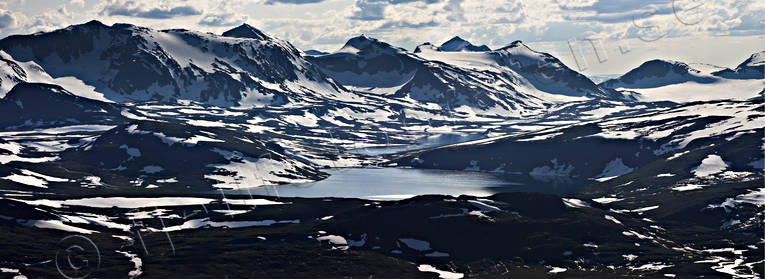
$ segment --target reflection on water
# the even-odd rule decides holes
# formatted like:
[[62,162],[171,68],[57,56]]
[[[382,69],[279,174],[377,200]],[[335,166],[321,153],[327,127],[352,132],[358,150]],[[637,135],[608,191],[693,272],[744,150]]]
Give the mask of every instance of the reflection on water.
[[[249,193],[256,195],[315,198],[327,197],[346,198],[356,198],[378,200],[397,200],[419,195],[436,194],[458,196],[462,194],[476,196],[487,196],[502,192],[539,192],[559,194],[571,194],[580,191],[583,183],[563,183],[559,181],[543,182],[521,175],[504,176],[488,173],[441,170],[398,168],[346,168],[342,169],[331,169],[327,171],[331,176],[325,180],[309,183],[250,188]],[[243,194],[248,194],[247,190],[232,190],[227,192]]]

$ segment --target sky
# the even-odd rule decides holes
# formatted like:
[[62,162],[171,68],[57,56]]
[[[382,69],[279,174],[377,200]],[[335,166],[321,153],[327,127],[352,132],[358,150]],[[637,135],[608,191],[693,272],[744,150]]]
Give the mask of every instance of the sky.
[[552,54],[574,69],[587,75],[621,74],[651,59],[666,59],[694,63],[706,63],[733,68],[755,52],[765,50],[765,1],[757,0],[494,0],[235,0],[222,1],[190,0],[175,1],[155,0],[7,0],[0,3],[0,37],[53,30],[95,19],[107,24],[126,23],[160,29],[181,28],[207,32],[221,33],[244,22],[278,38],[288,41],[303,50],[315,49],[329,52],[339,49],[349,38],[363,34],[410,50],[424,42],[440,44],[454,36],[459,36],[477,45],[485,44],[492,48],[499,48],[519,39],[535,50]]

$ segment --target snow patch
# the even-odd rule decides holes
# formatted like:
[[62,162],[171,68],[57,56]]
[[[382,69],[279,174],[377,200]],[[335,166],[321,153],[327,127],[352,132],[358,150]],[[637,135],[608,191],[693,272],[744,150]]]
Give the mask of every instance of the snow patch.
[[717,173],[719,173],[727,169],[728,165],[720,156],[716,155],[709,155],[704,159],[703,159],[700,165],[696,167],[691,171],[695,176],[700,177],[707,177]]

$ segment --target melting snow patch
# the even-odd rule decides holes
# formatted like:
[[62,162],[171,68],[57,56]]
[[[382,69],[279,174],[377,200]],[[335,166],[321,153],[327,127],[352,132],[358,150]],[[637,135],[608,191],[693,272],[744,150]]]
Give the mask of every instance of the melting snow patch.
[[149,207],[172,206],[178,206],[206,204],[216,200],[212,199],[185,197],[166,197],[144,198],[109,197],[110,198],[98,197],[94,198],[90,198],[66,200],[49,200],[45,199],[37,200],[13,200],[23,202],[30,205],[42,205],[56,208],[60,208],[65,205],[70,206],[82,206],[100,208],[109,208],[113,207],[126,208],[138,208]]
[[176,177],[171,177],[173,178],[163,179],[157,180],[156,183],[177,183],[178,181]]
[[664,173],[656,175],[656,177],[670,177],[675,176],[675,174],[669,173]]
[[657,205],[655,206],[650,206],[637,209],[631,210],[631,212],[644,212],[657,209],[660,207]]
[[600,247],[598,245],[593,243],[594,242],[587,242],[589,243],[584,243],[583,246],[585,247],[592,248],[596,248]]
[[669,264],[665,264],[658,262],[654,262],[656,263],[650,263],[637,267],[632,267],[628,268],[631,270],[638,271],[656,271],[661,270],[665,268],[673,267],[675,265]]
[[594,201],[601,204],[607,204],[620,201],[624,199],[612,197],[603,197],[601,198],[597,198],[592,200]]
[[3,179],[13,181],[18,183],[36,187],[44,188],[48,188],[47,185],[47,181],[33,176],[29,176],[16,174],[12,174],[12,175],[4,177],[1,178]]
[[142,274],[142,261],[138,256],[137,254],[132,254],[127,252],[117,251],[116,252],[124,255],[129,258],[130,258],[131,263],[132,261],[134,265],[134,270],[129,271],[128,275],[130,278],[134,278]]
[[623,225],[622,222],[621,222],[614,217],[609,215],[605,215],[604,218],[607,220],[609,220],[617,224]]
[[242,214],[249,212],[248,210],[211,210],[214,212],[223,214],[227,216],[232,216]]
[[560,166],[558,163],[557,158],[551,160],[552,166],[547,166],[547,165],[539,167],[535,167],[528,175],[535,176],[548,177],[552,176],[557,177],[568,177],[575,168],[571,165],[561,164]]
[[561,273],[567,271],[567,269],[566,268],[556,267],[551,267],[553,268],[549,271],[547,272],[552,274]]
[[568,207],[574,208],[578,208],[589,207],[590,205],[589,203],[578,199],[570,198],[562,198],[563,203]]
[[688,185],[673,187],[672,190],[677,191],[681,191],[679,192],[685,191],[696,190],[701,189],[708,185],[700,185],[692,184],[688,184]]
[[232,221],[220,222],[210,221],[208,217],[203,219],[196,219],[185,221],[182,225],[167,227],[161,230],[165,232],[177,231],[187,229],[194,229],[204,227],[215,227],[234,228],[238,228],[258,226],[270,226],[276,224],[298,224],[301,222],[298,220],[291,220],[277,221],[273,220],[253,221]]
[[716,155],[709,155],[704,159],[702,160],[701,164],[692,170],[691,172],[698,177],[706,177],[714,174],[719,173],[726,169],[728,165],[720,156]]
[[121,149],[125,149],[127,154],[130,156],[129,160],[137,157],[141,157],[141,153],[139,149],[135,148],[132,148],[127,145],[124,144],[119,147]]
[[672,160],[680,157],[681,156],[686,154],[690,152],[691,151],[683,151],[685,152],[680,152],[676,153],[671,156],[666,159],[668,160]]
[[653,237],[644,235],[636,232],[634,231],[625,231],[621,233],[626,236],[634,236],[640,239],[653,239]]
[[739,195],[734,198],[728,198],[723,202],[719,204],[712,204],[708,205],[708,208],[718,208],[722,207],[728,213],[734,209],[741,204],[747,203],[755,205],[759,207],[765,206],[765,188],[761,188],[754,190],[750,190],[750,192],[746,194]]
[[608,163],[600,174],[596,176],[596,180],[601,182],[609,180],[631,172],[635,169],[625,166],[621,158],[616,158]]
[[339,249],[344,250],[348,249],[348,243],[345,238],[341,236],[333,235],[326,235],[328,236],[323,236],[315,238],[319,241],[328,241],[330,244],[340,246]]
[[468,200],[468,204],[469,203],[480,210],[480,211],[484,212],[501,211],[499,208],[479,201],[472,200]]
[[270,201],[272,200],[262,199],[223,199],[223,202],[233,205],[246,205],[251,206],[256,205],[254,206],[271,205],[281,205],[285,204],[284,202]]
[[418,266],[418,270],[422,272],[428,272],[437,273],[439,276],[439,278],[446,279],[460,279],[464,277],[464,274],[460,273],[445,271],[439,270],[436,268],[430,265],[424,264]]

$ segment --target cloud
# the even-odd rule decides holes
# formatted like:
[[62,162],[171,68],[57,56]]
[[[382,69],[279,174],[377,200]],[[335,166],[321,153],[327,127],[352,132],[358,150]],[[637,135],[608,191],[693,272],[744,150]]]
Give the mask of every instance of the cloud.
[[383,3],[378,1],[370,0],[360,0],[356,2],[355,7],[351,19],[366,21],[380,20],[384,19],[384,14],[387,3]]
[[110,1],[108,4],[104,5],[100,13],[101,15],[118,16],[124,16],[144,18],[155,19],[167,19],[177,17],[198,15],[202,15],[202,10],[190,5],[184,5],[170,6],[162,2],[152,1],[154,2],[116,1]]
[[50,31],[61,28],[67,25],[70,21],[72,15],[65,7],[61,7],[55,10],[49,11],[42,14],[34,16],[31,20],[32,21],[25,24],[25,28],[32,32],[45,31]]
[[17,24],[17,20],[15,15],[10,11],[0,9],[0,29],[12,28]]
[[242,23],[247,21],[248,17],[246,16],[242,16],[231,13],[225,13],[221,14],[206,14],[197,24],[208,26],[218,27],[225,26],[231,26],[238,25]]
[[319,3],[324,1],[326,0],[265,0],[263,4],[269,5],[273,5],[277,3],[288,4],[306,4]]
[[386,19],[386,7],[395,6],[392,10],[408,6],[403,4],[413,4],[418,7],[422,8],[429,4],[445,2],[441,0],[423,0],[425,1],[417,0],[357,0],[354,5],[353,12],[351,19],[366,21],[372,21]]

